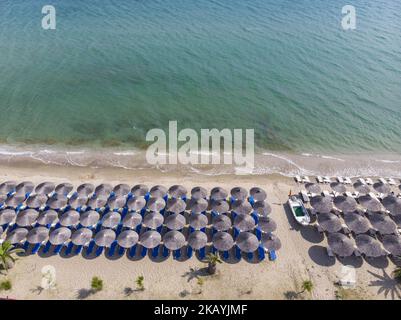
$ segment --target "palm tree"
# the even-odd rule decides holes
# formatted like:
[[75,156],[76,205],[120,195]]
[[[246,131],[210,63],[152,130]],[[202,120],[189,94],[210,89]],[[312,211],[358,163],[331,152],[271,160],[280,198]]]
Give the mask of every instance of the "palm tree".
[[144,287],[144,276],[138,276],[135,282],[136,282],[136,283],[138,290],[144,291],[142,290],[146,289]]
[[393,272],[393,275],[396,280],[401,281],[401,267],[396,267]]
[[103,280],[96,276],[92,278],[91,283],[91,288],[94,293],[102,290],[103,288]]
[[304,280],[306,281],[303,281],[302,286],[302,291],[298,293],[300,294],[303,293],[306,291],[309,293],[311,293],[313,289],[314,285],[313,285],[312,281],[308,280]]
[[0,265],[4,270],[8,271],[8,269],[12,267],[17,258],[14,257],[14,254],[21,253],[25,252],[24,251],[24,250],[20,248],[17,248],[14,246],[8,241],[4,241],[0,246]]
[[223,263],[217,254],[209,253],[206,257],[206,259],[208,263],[208,271],[211,275],[216,273],[217,263]]

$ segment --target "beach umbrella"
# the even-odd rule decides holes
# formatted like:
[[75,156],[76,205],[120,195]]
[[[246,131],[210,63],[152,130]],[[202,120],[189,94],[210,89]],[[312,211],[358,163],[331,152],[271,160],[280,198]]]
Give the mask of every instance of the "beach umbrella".
[[89,199],[87,206],[91,208],[96,209],[102,208],[106,206],[108,199],[106,196],[102,195],[94,198]]
[[261,240],[262,243],[265,249],[266,249],[269,251],[275,251],[280,249],[282,245],[280,240],[276,235],[270,234],[263,234]]
[[274,232],[277,228],[277,225],[275,221],[269,217],[261,216],[263,217],[260,217],[258,222],[258,226],[263,232],[268,233]]
[[142,196],[137,196],[130,198],[127,202],[127,206],[129,210],[134,211],[139,211],[143,209],[146,205],[146,201],[144,197]]
[[250,189],[250,196],[253,197],[254,200],[258,202],[260,201],[264,201],[267,197],[267,196],[266,192],[262,189],[258,187],[254,187]]
[[221,251],[225,251],[229,250],[233,247],[234,243],[234,241],[232,237],[229,233],[219,231],[213,235],[213,240],[212,238],[213,245],[217,250]]
[[314,197],[313,196],[310,200],[310,203],[311,205],[317,212],[322,213],[329,213],[333,209],[333,205],[331,197],[324,197],[319,195]]
[[71,238],[71,230],[65,227],[60,227],[60,228],[53,230],[50,234],[49,240],[51,244],[55,245],[59,245],[64,243]]
[[102,226],[106,228],[113,228],[117,226],[120,223],[121,219],[121,215],[117,212],[111,211],[107,213],[102,217]]
[[28,234],[28,230],[25,228],[17,228],[8,233],[6,240],[12,244],[16,244],[21,242],[25,239]]
[[250,215],[240,214],[236,216],[234,220],[234,226],[241,231],[249,231],[255,228],[255,221]]
[[7,181],[1,184],[0,185],[0,194],[7,194],[13,191],[15,191],[16,185],[17,187],[17,182],[13,181]]
[[186,220],[184,216],[180,214],[172,214],[165,218],[165,223],[168,228],[172,230],[180,230],[185,226],[186,222]]
[[237,200],[232,203],[231,208],[235,213],[240,214],[249,214],[251,213],[253,209],[250,203],[246,201]]
[[208,202],[204,198],[194,199],[196,198],[191,198],[191,199],[189,202],[189,209],[194,213],[200,213],[206,211],[208,207]]
[[334,205],[341,211],[345,213],[348,212],[354,212],[357,208],[357,204],[356,200],[352,197],[349,197],[340,195],[334,198]]
[[397,235],[385,235],[382,240],[383,245],[386,250],[390,252],[393,256],[401,256],[401,237]]
[[25,195],[25,194],[33,192],[34,188],[35,190],[35,185],[30,181],[25,181],[23,182],[22,182],[16,186],[16,192],[17,194],[21,194]]
[[177,231],[173,230],[175,231],[170,231],[166,233],[163,237],[163,243],[166,248],[170,250],[177,250],[181,248],[185,245],[186,241],[185,237],[181,232]]
[[119,245],[120,246],[124,248],[130,248],[136,244],[138,243],[139,237],[137,233],[137,232],[130,230],[125,230],[118,236],[117,241]]
[[91,210],[87,211],[86,211],[80,214],[80,224],[85,227],[89,227],[93,226],[98,223],[99,219],[100,219],[100,215],[97,211]]
[[104,183],[97,186],[94,193],[97,195],[95,196],[100,196],[100,195],[108,197],[112,191],[113,189],[113,188],[110,184]]
[[34,228],[29,231],[27,236],[26,237],[28,242],[32,244],[36,244],[44,242],[48,237],[49,231],[50,230],[45,227],[41,226]]
[[51,182],[42,182],[35,188],[35,192],[36,194],[40,194],[47,195],[51,193],[55,190],[55,184]]
[[365,184],[361,183],[363,182],[358,181],[353,184],[355,190],[359,192],[359,193],[366,194],[370,193],[370,191],[371,191],[369,186]]
[[15,211],[11,209],[5,209],[0,211],[0,225],[3,225],[11,223],[15,221],[16,215]]
[[305,185],[306,191],[307,189],[310,193],[314,193],[318,194],[322,192],[320,186],[318,184],[312,183],[306,183]]
[[373,211],[380,211],[382,207],[380,203],[377,199],[373,198],[369,195],[363,195],[359,197],[358,200],[361,205],[368,210]]
[[36,194],[29,196],[29,197],[26,201],[26,205],[31,208],[37,208],[41,207],[46,204],[47,200],[48,199],[46,195],[42,194]]
[[20,212],[19,212],[16,218],[16,224],[19,226],[24,227],[33,225],[36,221],[38,217],[39,213],[39,212],[33,209],[26,209]]
[[113,242],[116,238],[116,236],[115,232],[111,229],[103,229],[95,235],[94,240],[97,246],[102,247],[110,247]]
[[373,184],[373,188],[378,192],[384,194],[390,193],[391,189],[389,185],[382,182],[377,182]]
[[249,232],[241,232],[238,236],[236,240],[236,243],[239,248],[243,251],[248,253],[253,252],[257,249],[259,245],[259,241],[257,237],[253,234]]
[[107,202],[107,208],[108,206],[110,210],[121,209],[119,208],[124,208],[127,201],[127,200],[126,196],[119,196],[115,195],[111,197],[110,197]]
[[189,225],[196,230],[199,230],[206,227],[208,224],[208,219],[206,215],[199,213],[194,213],[190,215],[189,220]]
[[58,209],[60,209],[66,206],[68,202],[68,198],[64,195],[60,194],[54,194],[53,196],[49,198],[47,202],[47,206],[49,206],[49,208],[57,210]]
[[382,200],[382,202],[385,208],[389,211],[392,216],[401,215],[401,199],[396,197],[392,195],[389,195]]
[[62,226],[67,226],[65,227],[77,225],[79,222],[80,216],[78,212],[74,210],[69,210],[61,215],[59,219],[59,221]]
[[94,192],[95,186],[93,184],[89,183],[85,183],[78,186],[77,191],[78,195],[87,197]]
[[345,185],[339,182],[332,182],[330,185],[331,188],[336,192],[340,193],[344,193],[346,192],[346,188]]
[[379,257],[385,255],[385,253],[379,241],[368,235],[364,234],[360,234],[355,237],[355,241],[359,251],[364,254],[368,257]]
[[80,195],[78,194],[73,194],[68,201],[69,206],[70,206],[73,208],[79,208],[83,206],[85,206],[88,201],[88,200],[87,196]]
[[370,213],[368,217],[374,229],[376,229],[379,233],[383,235],[392,234],[396,233],[397,227],[396,223],[388,216],[380,213]]
[[232,225],[230,218],[228,216],[221,214],[213,218],[213,227],[218,231],[226,231],[230,229]]
[[166,204],[164,199],[159,197],[157,198],[153,198],[153,197],[149,199],[147,203],[147,208],[151,211],[159,212],[160,211],[165,208],[165,206]]
[[199,187],[194,187],[191,191],[191,198],[194,199],[206,199],[207,197],[207,190],[205,188],[201,187],[197,186]]
[[152,229],[156,229],[162,225],[164,221],[164,216],[159,213],[155,211],[153,211],[146,214],[145,215],[143,219],[143,224],[147,227]]
[[220,214],[225,213],[229,211],[229,206],[226,200],[211,200],[211,209],[215,212]]
[[131,187],[126,184],[119,184],[114,187],[113,191],[116,196],[126,196],[130,193]]
[[58,213],[54,210],[49,209],[40,213],[37,219],[37,223],[44,226],[51,225],[57,222],[58,220]]
[[254,211],[260,216],[265,216],[269,215],[272,211],[272,209],[270,205],[265,201],[257,201],[253,206]]
[[131,228],[135,228],[142,223],[142,217],[139,213],[135,212],[128,212],[124,217],[123,222],[123,226],[126,227]]
[[211,190],[210,197],[211,200],[225,200],[227,198],[228,194],[226,190],[220,187],[216,187]]
[[364,216],[357,213],[349,213],[344,216],[344,220],[347,225],[351,231],[352,231],[356,234],[366,233],[367,232],[371,229],[371,225],[368,219]]
[[149,188],[146,185],[142,184],[136,184],[131,190],[131,194],[135,197],[143,197],[149,192]]
[[65,195],[65,196],[69,194],[73,189],[73,185],[70,183],[62,183],[58,185],[57,185],[55,189],[55,193],[61,195]]
[[345,235],[341,233],[330,233],[327,238],[328,244],[330,248],[331,248],[333,252],[341,257],[346,257],[351,256],[354,252],[354,244],[352,240]]
[[6,206],[11,207],[15,207],[15,208],[22,204],[25,200],[25,194],[14,194],[10,197],[6,199],[8,200],[5,201]]
[[187,189],[184,186],[180,185],[174,185],[169,188],[168,193],[169,193],[171,197],[176,198],[180,198],[185,197],[187,193]]
[[240,200],[242,201],[246,199],[248,194],[248,193],[246,189],[242,187],[235,187],[231,189],[230,193],[232,198],[236,200]]
[[172,198],[167,200],[166,209],[168,212],[178,213],[176,214],[183,212],[186,208],[186,204],[182,199],[178,198]]
[[164,198],[167,194],[167,188],[163,186],[159,185],[155,185],[157,186],[153,186],[150,190],[150,196],[156,198]]
[[92,238],[93,233],[90,229],[86,228],[81,228],[74,231],[74,232],[71,237],[71,239],[72,243],[78,246],[84,245],[88,243],[89,243]]
[[193,231],[188,237],[188,245],[194,249],[194,250],[198,250],[206,246],[207,242],[207,236],[204,232],[198,231]]
[[320,227],[325,231],[330,232],[328,233],[333,233],[337,232],[341,230],[342,226],[341,220],[335,215],[331,213],[322,213],[318,215],[317,220],[319,224]]
[[148,249],[152,249],[159,245],[161,241],[161,236],[158,232],[151,230],[149,230],[140,235],[140,242],[142,246]]

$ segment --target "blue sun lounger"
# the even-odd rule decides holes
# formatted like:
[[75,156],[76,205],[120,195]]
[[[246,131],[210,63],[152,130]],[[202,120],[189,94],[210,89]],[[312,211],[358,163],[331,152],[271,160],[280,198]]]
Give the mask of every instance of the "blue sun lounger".
[[152,257],[154,258],[158,257],[159,253],[159,246],[156,246],[156,247],[152,249]]
[[45,254],[49,252],[51,245],[50,241],[48,241],[45,246],[43,250],[43,254],[44,252]]
[[259,245],[258,249],[257,253],[258,251],[258,257],[259,261],[261,261],[265,259],[265,251],[263,246],[261,245]]
[[87,248],[86,253],[88,255],[90,255],[93,251],[95,244],[94,240],[92,240]]
[[78,247],[77,245],[75,252],[73,252],[77,255],[78,255],[82,252],[83,248],[82,244],[81,246],[80,244]]
[[53,253],[58,255],[58,253],[59,255],[63,247],[63,244],[59,244],[61,245],[57,245],[54,250]]
[[39,250],[41,246],[41,243],[37,243],[39,244],[35,244],[31,251],[31,254],[36,254]]
[[187,257],[190,258],[191,258],[193,254],[193,250],[191,246],[188,246],[187,249]]
[[259,220],[258,216],[254,213],[251,214],[251,215],[255,222],[255,224],[258,224]]
[[273,250],[274,251],[270,251],[269,254],[269,259],[272,261],[276,260],[277,258],[275,251]]
[[248,202],[253,206],[255,202],[254,198],[251,196],[248,197]]
[[131,257],[131,258],[135,256],[136,254],[137,245],[135,245],[131,247],[129,251],[129,257]]
[[65,252],[66,255],[70,255],[72,251],[74,244],[70,241]]
[[27,241],[26,240],[23,246],[23,248],[26,252],[28,250],[30,243]]
[[201,260],[205,259],[206,255],[206,250],[204,246],[203,248],[199,249],[199,257]]
[[255,230],[255,234],[258,240],[260,241],[262,236],[262,230],[261,232],[260,228],[257,227]]
[[101,255],[104,249],[104,247],[100,246],[96,249],[95,256],[97,257]]
[[253,261],[254,256],[253,252],[251,252],[247,253],[248,262],[249,261]]
[[116,230],[116,236],[118,236],[121,232],[123,228],[123,224],[121,224],[123,223],[119,224]]
[[237,228],[235,227],[233,228],[234,234],[233,236],[234,240],[239,236],[240,232],[241,231]]
[[165,259],[166,258],[169,256],[169,249],[168,249],[164,246],[163,245],[163,250],[162,255]]
[[173,254],[174,258],[174,259],[179,260],[181,256],[181,249],[176,249],[178,250],[175,250]]
[[136,227],[136,231],[138,235],[140,234],[142,227],[142,225],[140,224]]
[[241,251],[238,246],[235,246],[235,257],[239,260],[241,260],[242,256]]
[[212,246],[210,250],[210,251],[212,254],[216,254],[218,250],[213,246]]
[[125,252],[125,248],[120,246],[119,245],[118,254],[120,256],[122,256],[124,253]]
[[142,248],[141,253],[141,257],[145,257],[147,253],[147,248],[143,247]]
[[109,257],[113,257],[115,253],[115,251],[117,247],[117,241],[114,241],[111,245],[108,251],[108,255]]
[[228,260],[229,258],[229,251],[224,251],[223,254],[223,258],[224,260]]

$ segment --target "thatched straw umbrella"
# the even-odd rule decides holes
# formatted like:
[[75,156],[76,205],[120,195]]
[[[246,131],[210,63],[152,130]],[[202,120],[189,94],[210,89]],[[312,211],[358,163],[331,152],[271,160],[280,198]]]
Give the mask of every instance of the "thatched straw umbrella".
[[94,193],[95,193],[97,197],[102,196],[108,197],[111,193],[113,189],[113,187],[109,184],[105,184],[105,183],[97,186]]
[[206,199],[207,197],[207,190],[205,188],[201,187],[197,186],[199,187],[194,187],[191,191],[191,198],[194,199]]
[[275,221],[272,218],[263,216],[259,218],[258,225],[261,230],[266,233],[270,233],[275,231],[277,229],[277,225]]
[[321,189],[321,188],[318,184],[314,183],[306,183],[305,186],[306,190],[310,192],[310,193],[314,193],[318,194],[322,192]]
[[31,229],[26,237],[28,242],[32,244],[36,244],[44,242],[48,237],[49,231],[46,227],[41,226]]
[[49,208],[56,210],[63,208],[67,205],[68,201],[68,199],[65,195],[59,194],[54,194],[53,196],[49,198],[47,202],[47,206],[49,206]]
[[165,219],[165,223],[167,227],[171,230],[181,230],[186,224],[186,220],[184,216],[180,214],[171,214],[166,218]]
[[93,184],[89,183],[85,183],[78,186],[77,191],[78,195],[82,196],[87,197],[94,192],[95,188],[95,186]]
[[16,213],[14,210],[10,209],[5,209],[0,211],[0,225],[3,225],[8,224],[14,222],[16,217]]
[[186,240],[184,236],[181,232],[177,231],[168,231],[163,237],[163,242],[165,247],[170,250],[177,250],[181,248],[185,245],[186,241]]
[[379,257],[385,255],[385,251],[383,250],[382,246],[379,241],[368,235],[364,234],[360,234],[355,237],[355,241],[359,251],[363,254],[364,254],[368,257]]
[[158,212],[165,208],[165,206],[166,204],[164,199],[159,197],[157,198],[152,197],[152,198],[149,199],[147,203],[147,208],[151,211]]
[[262,237],[261,241],[265,249],[266,249],[269,251],[275,251],[280,249],[282,245],[280,240],[277,236],[272,234],[268,235],[269,234],[263,234]]
[[368,232],[372,227],[368,219],[364,216],[357,213],[349,213],[344,216],[344,220],[349,229],[356,234],[359,234]]
[[255,227],[255,221],[250,215],[240,214],[236,216],[234,220],[234,226],[241,231],[250,231],[254,229]]
[[193,231],[188,237],[188,245],[194,249],[194,250],[198,250],[205,247],[207,243],[207,236],[204,232],[198,231]]
[[140,235],[140,242],[142,246],[148,249],[152,249],[159,245],[161,241],[161,236],[158,232],[151,230],[149,231],[147,231]]
[[396,197],[392,195],[388,195],[390,196],[385,197],[382,202],[385,208],[390,211],[390,214],[394,216],[401,215],[401,199]]
[[267,196],[266,192],[262,189],[258,187],[254,187],[250,189],[250,195],[254,200],[258,202],[260,201],[264,201],[267,197]]
[[114,194],[119,197],[120,196],[126,196],[130,193],[131,189],[131,187],[126,184],[117,184],[113,189]]
[[354,252],[355,250],[353,241],[349,238],[343,234],[339,233],[330,233],[327,238],[328,238],[328,244],[332,251],[336,254],[341,257],[346,257],[351,256]]
[[378,192],[384,194],[390,193],[391,189],[389,185],[382,182],[377,182],[373,184],[373,188]]
[[47,195],[51,193],[55,190],[55,184],[51,182],[42,182],[35,188],[35,192],[36,194],[40,194]]
[[59,221],[62,226],[66,226],[66,227],[70,226],[74,226],[78,224],[79,222],[80,216],[78,212],[74,210],[70,210],[64,213],[59,217]]
[[164,217],[159,213],[155,211],[153,211],[146,214],[145,215],[143,219],[143,224],[147,227],[152,229],[156,229],[162,225],[164,221]]
[[242,201],[246,199],[248,195],[248,193],[246,189],[242,187],[235,187],[230,190],[231,197],[235,200],[240,200]]
[[174,198],[179,198],[186,197],[187,191],[187,190],[184,186],[180,185],[174,185],[170,187],[168,191],[169,195]]
[[0,194],[7,194],[13,191],[15,191],[16,185],[17,187],[17,182],[13,181],[7,181],[1,184],[0,185]]
[[10,197],[6,199],[8,200],[5,201],[6,206],[10,207],[14,207],[15,208],[22,204],[25,200],[25,194],[14,194]]
[[113,242],[116,238],[116,236],[115,232],[111,229],[104,229],[100,231],[95,235],[94,240],[97,246],[102,247],[110,247]]
[[172,212],[178,214],[183,212],[186,208],[186,204],[182,199],[178,198],[171,198],[170,200],[169,198],[166,204],[166,209],[168,212]]
[[333,209],[333,205],[331,197],[325,197],[318,195],[319,196],[312,197],[310,201],[311,206],[318,212],[321,213],[329,213]]
[[213,228],[217,230],[218,231],[226,231],[230,229],[232,225],[231,221],[229,217],[223,214],[221,214],[213,218]]
[[132,198],[130,198],[127,202],[127,206],[129,210],[134,211],[139,211],[143,209],[146,205],[146,201],[144,197],[142,196],[136,196]]
[[233,247],[234,243],[234,241],[232,237],[229,233],[219,231],[213,235],[213,240],[212,238],[213,245],[217,250],[221,251],[225,251],[229,250]]
[[365,184],[361,183],[363,182],[358,181],[353,184],[355,190],[360,193],[363,194],[367,194],[371,191],[369,186]]
[[229,206],[226,200],[211,200],[211,207],[212,211],[213,211],[219,214],[225,213],[229,211]]
[[226,190],[220,187],[216,187],[212,189],[210,195],[210,199],[215,200],[225,200],[227,198],[228,194]]
[[28,230],[25,228],[17,228],[8,233],[6,240],[12,244],[16,244],[21,242],[26,239],[26,237],[28,234]]
[[397,226],[395,222],[388,216],[384,214],[378,213],[370,213],[368,217],[374,229],[378,232],[383,235],[391,234],[395,234],[397,230]]
[[346,192],[346,188],[345,185],[339,182],[332,182],[330,185],[331,188],[336,192],[340,193],[344,193]]
[[250,203],[246,201],[243,201],[237,200],[233,202],[231,206],[232,211],[233,211],[238,214],[249,214],[251,213],[253,209]]
[[135,228],[142,223],[142,217],[139,213],[135,212],[128,212],[124,217],[123,221],[123,225],[124,227],[133,228],[131,229]]
[[81,228],[77,230],[72,234],[71,239],[72,243],[78,246],[84,245],[88,243],[89,243],[92,238],[93,232],[89,229],[85,228]]
[[194,213],[190,215],[189,220],[189,225],[196,230],[199,230],[206,227],[208,224],[208,219],[206,215],[199,213]]
[[191,198],[188,205],[191,212],[196,213],[200,213],[206,211],[208,207],[208,201],[202,198],[197,199]]
[[34,188],[35,190],[35,185],[30,181],[25,181],[23,182],[22,182],[16,186],[16,192],[17,194],[21,194],[25,195],[25,194],[33,192]]
[[254,211],[260,216],[265,216],[265,217],[269,215],[272,211],[272,209],[270,205],[265,201],[257,201],[253,206]]
[[334,198],[334,205],[341,211],[345,213],[346,212],[354,212],[357,208],[357,203],[355,199],[351,197],[343,196],[342,195]]
[[73,189],[74,188],[72,184],[70,183],[62,183],[58,185],[57,185],[55,189],[55,193],[60,195],[64,195],[67,196]]
[[320,213],[317,218],[320,228],[324,231],[326,231],[330,233],[335,233],[341,230],[342,226],[341,220],[335,215],[331,213]]
[[102,217],[102,226],[106,228],[113,228],[117,226],[120,223],[121,219],[121,215],[117,212],[111,211],[107,213]]
[[71,238],[71,230],[65,227],[61,227],[59,228],[54,230],[50,233],[49,242],[54,245],[59,245],[64,243]]
[[373,211],[381,211],[382,207],[380,202],[377,199],[373,198],[369,195],[363,195],[358,198],[359,203],[365,208],[368,210]]
[[253,252],[257,249],[259,245],[259,241],[255,235],[249,232],[241,232],[238,236],[236,240],[236,243],[239,248],[243,251],[247,253]]
[[135,245],[139,241],[139,237],[137,233],[135,231],[129,230],[125,230],[118,236],[117,241],[119,245],[120,246],[124,248],[130,248]]
[[51,225],[57,223],[58,219],[58,213],[54,210],[49,209],[40,213],[38,218],[37,219],[37,223],[44,226]]
[[31,195],[26,201],[26,203],[27,207],[32,208],[39,208],[45,205],[47,201],[47,196],[43,194],[34,194],[36,195]]
[[36,221],[39,215],[39,212],[33,209],[27,209],[18,213],[17,217],[16,218],[16,224],[21,227],[25,227],[33,225]]
[[391,255],[396,256],[401,256],[401,237],[397,235],[387,235],[383,237],[382,242],[384,247]]
[[146,196],[149,191],[149,189],[146,185],[142,184],[136,184],[131,190],[131,194],[135,197],[142,197]]
[[167,194],[167,188],[163,186],[159,185],[155,185],[157,186],[153,186],[150,190],[150,196],[154,198],[164,198]]

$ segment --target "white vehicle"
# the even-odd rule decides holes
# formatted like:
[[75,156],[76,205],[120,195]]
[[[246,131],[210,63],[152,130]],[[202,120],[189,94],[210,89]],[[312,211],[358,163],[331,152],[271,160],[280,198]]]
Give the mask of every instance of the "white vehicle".
[[288,204],[295,219],[298,223],[304,226],[309,225],[310,223],[310,217],[308,212],[303,203],[300,199],[295,196],[290,196],[289,201],[288,199]]

